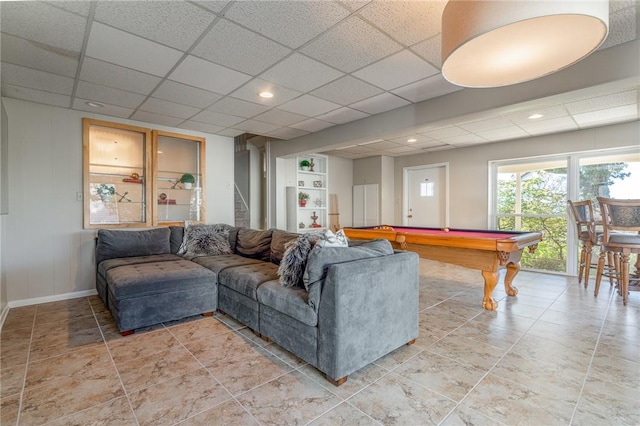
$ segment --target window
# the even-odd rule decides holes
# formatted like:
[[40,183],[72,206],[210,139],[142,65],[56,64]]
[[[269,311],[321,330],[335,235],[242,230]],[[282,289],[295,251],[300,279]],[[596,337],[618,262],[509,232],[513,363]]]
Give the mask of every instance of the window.
[[204,198],[203,193],[204,173],[204,138],[181,135],[132,126],[89,119],[83,119],[84,193],[84,228],[106,228],[141,227],[182,223],[186,220],[204,221]]
[[432,182],[423,182],[421,183],[420,184],[420,197],[433,197],[434,195],[434,183]]

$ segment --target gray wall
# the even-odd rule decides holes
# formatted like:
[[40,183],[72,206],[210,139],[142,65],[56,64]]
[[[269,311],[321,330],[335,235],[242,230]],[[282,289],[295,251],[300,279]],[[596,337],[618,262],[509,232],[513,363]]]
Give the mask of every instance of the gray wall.
[[7,149],[8,143],[8,118],[3,103],[1,103],[1,116],[0,133],[1,137],[0,144],[0,318],[4,312],[7,305],[7,286],[5,258],[5,218],[4,214],[7,210],[8,167]]
[[2,271],[6,274],[7,302],[22,301],[39,302],[68,293],[94,290],[94,239],[96,230],[83,230],[83,202],[76,200],[76,193],[82,192],[82,116],[175,132],[206,137],[206,215],[208,223],[224,222],[233,223],[233,139],[229,138],[87,113],[3,98],[9,120],[9,179],[11,183],[9,191],[10,214],[3,216],[1,242],[12,250],[2,250]]

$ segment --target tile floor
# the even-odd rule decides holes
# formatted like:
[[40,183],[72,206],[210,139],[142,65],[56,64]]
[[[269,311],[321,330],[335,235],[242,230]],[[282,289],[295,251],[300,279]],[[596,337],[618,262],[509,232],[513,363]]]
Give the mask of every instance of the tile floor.
[[415,345],[405,346],[351,375],[342,387],[333,387],[313,368],[277,346],[256,338],[247,328],[227,317],[199,317],[137,331],[133,336],[120,337],[109,314],[96,296],[11,309],[1,332],[1,425],[54,425],[249,425],[253,424],[366,425],[391,424],[420,425],[522,424],[541,425],[640,425],[640,292],[632,292],[627,308],[613,289],[604,284],[598,299],[593,297],[593,281],[586,290],[576,279],[521,271],[515,282],[520,291],[516,298],[507,298],[500,287],[493,294],[501,302],[498,311],[488,312],[481,309],[482,279],[477,271],[421,260],[420,337]]

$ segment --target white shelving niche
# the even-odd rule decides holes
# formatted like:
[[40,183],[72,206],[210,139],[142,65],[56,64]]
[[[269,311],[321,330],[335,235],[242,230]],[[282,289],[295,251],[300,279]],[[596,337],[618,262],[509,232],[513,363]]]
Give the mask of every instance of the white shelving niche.
[[[326,230],[328,226],[328,157],[318,154],[309,154],[287,159],[286,188],[286,222],[288,231],[300,233]],[[309,195],[304,206],[300,199],[300,193]],[[307,167],[302,167],[305,161],[311,164]]]

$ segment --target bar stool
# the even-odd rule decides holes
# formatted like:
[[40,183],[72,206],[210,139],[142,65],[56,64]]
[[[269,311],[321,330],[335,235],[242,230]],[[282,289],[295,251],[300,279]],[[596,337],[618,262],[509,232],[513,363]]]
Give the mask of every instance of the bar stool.
[[[623,304],[626,305],[628,300],[628,291],[630,275],[629,270],[629,258],[631,253],[640,254],[640,199],[629,200],[623,200],[598,197],[598,201],[600,205],[603,223],[602,245],[604,249],[620,254],[616,262],[616,270],[619,276],[618,285],[619,291],[623,298]],[[597,273],[601,273],[604,267],[604,260],[602,255],[599,259]],[[595,291],[597,295],[600,282],[597,278]]]
[[581,283],[583,276],[585,279],[584,286],[587,287],[589,280],[591,266],[592,250],[593,246],[597,244],[597,236],[595,230],[595,224],[592,204],[591,200],[577,201],[568,200],[569,210],[571,216],[576,226],[578,240],[581,246],[579,264],[578,283]]

